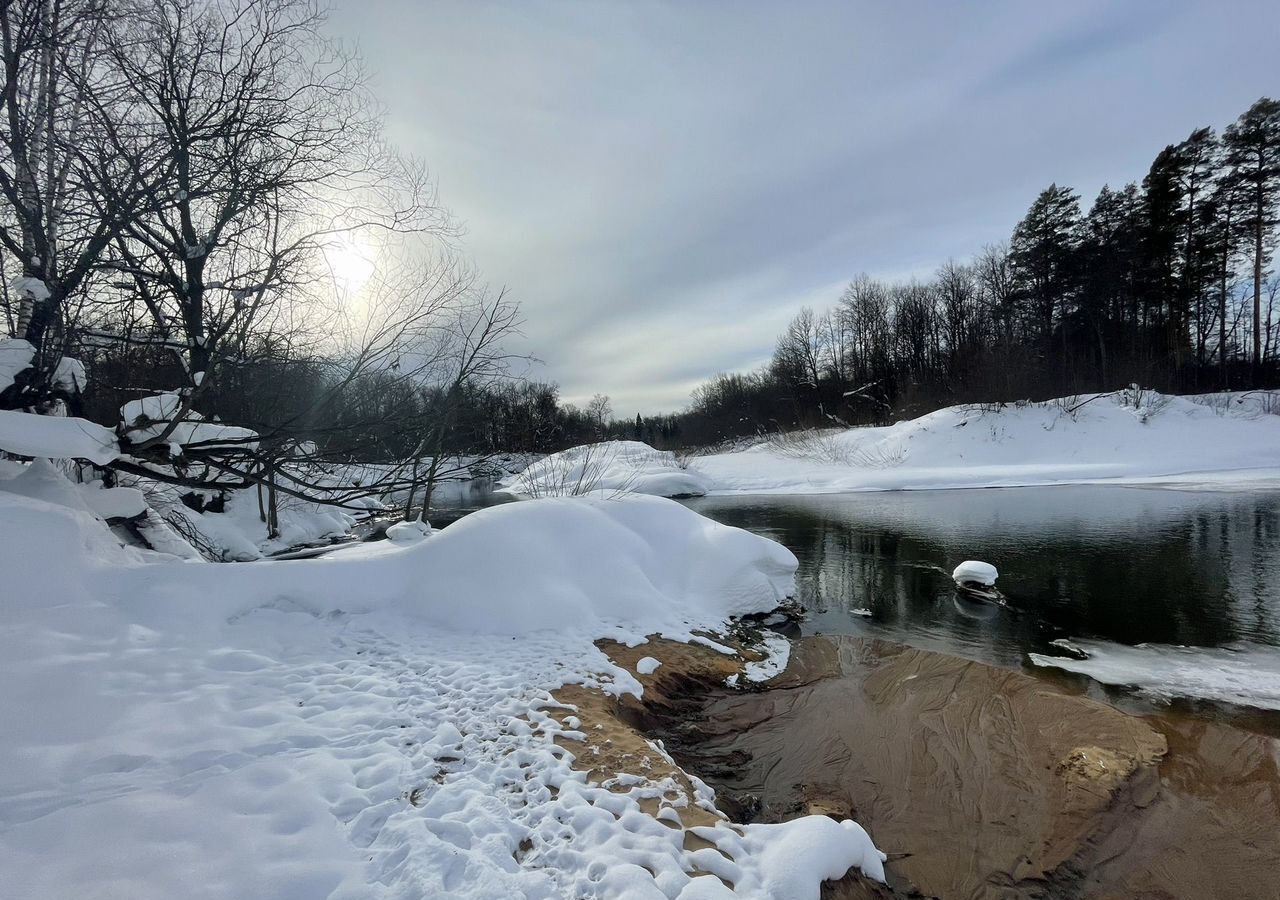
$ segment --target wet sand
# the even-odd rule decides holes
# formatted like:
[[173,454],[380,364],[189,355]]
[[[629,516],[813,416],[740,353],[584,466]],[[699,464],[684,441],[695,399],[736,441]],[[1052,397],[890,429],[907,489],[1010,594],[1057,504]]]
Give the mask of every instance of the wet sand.
[[644,702],[630,704],[619,714],[638,732],[663,738],[677,763],[716,788],[720,806],[736,820],[776,821],[811,812],[855,817],[890,856],[888,891],[851,875],[825,892],[829,897],[912,896],[971,898],[1280,898],[1280,741],[1231,726],[1176,716],[1132,716],[1033,676],[886,642],[846,637],[813,637],[796,641],[787,671],[758,690],[736,691],[722,687],[725,659],[700,648],[672,651],[654,644],[608,651],[630,669],[633,655],[654,655],[668,663],[647,680]]

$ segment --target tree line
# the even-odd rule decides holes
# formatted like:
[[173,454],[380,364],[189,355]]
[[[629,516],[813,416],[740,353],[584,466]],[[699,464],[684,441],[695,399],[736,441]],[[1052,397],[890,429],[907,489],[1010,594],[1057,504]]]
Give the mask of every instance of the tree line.
[[[1040,193],[1007,242],[985,247],[969,262],[948,261],[928,280],[889,282],[861,275],[852,280],[833,307],[820,312],[803,308],[779,337],[771,362],[758,372],[721,374],[696,389],[690,407],[680,415],[673,443],[704,444],[765,431],[831,425],[882,423],[960,402],[1048,397],[1115,389],[1134,382],[1173,393],[1275,386],[1280,380],[1280,278],[1272,267],[1280,202],[1280,102],[1262,97],[1219,134],[1207,126],[1159,152],[1142,182],[1101,189],[1086,212],[1077,191],[1054,183]],[[631,423],[616,423],[621,434]]]

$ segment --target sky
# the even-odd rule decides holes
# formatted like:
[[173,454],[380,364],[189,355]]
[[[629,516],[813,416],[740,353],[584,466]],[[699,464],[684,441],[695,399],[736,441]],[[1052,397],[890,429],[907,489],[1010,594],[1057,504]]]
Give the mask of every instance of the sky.
[[1141,179],[1157,151],[1205,124],[1220,130],[1260,96],[1280,94],[1280,4],[1269,2],[834,2],[716,2],[333,0],[330,32],[359,46],[386,112],[389,140],[427,164],[445,204],[467,227],[462,248],[488,281],[520,300],[525,324],[518,350],[540,358],[528,375],[561,384],[563,399],[583,405],[596,391],[609,395],[619,418],[680,409],[696,385],[719,372],[752,369],[768,360],[778,334],[802,306],[829,307],[852,276],[924,277],[948,259],[965,260],[989,243],[1006,239],[1037,193],[1052,182],[1074,186],[1089,203],[1100,186]]

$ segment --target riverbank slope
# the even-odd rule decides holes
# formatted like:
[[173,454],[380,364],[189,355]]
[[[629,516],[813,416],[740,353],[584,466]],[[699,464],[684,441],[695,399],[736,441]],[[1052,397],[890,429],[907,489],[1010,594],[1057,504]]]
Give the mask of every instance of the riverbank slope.
[[1127,390],[1040,402],[959,405],[888,426],[812,431],[776,435],[743,449],[694,457],[688,467],[709,482],[713,493],[814,493],[1102,483],[1280,487],[1280,400],[1272,393],[1206,395],[1193,398]]

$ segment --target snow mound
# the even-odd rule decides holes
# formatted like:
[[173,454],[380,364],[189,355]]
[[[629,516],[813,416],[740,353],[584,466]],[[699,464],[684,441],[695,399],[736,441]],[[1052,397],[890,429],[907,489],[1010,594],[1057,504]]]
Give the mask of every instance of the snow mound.
[[385,533],[387,539],[397,543],[413,543],[430,536],[433,532],[431,525],[420,519],[398,522],[388,527]]
[[93,514],[103,519],[116,518],[131,518],[144,514],[148,509],[141,490],[124,487],[104,488],[100,481],[77,484],[72,483],[46,459],[39,458],[24,466],[15,477],[0,479],[0,490]]
[[0,749],[0,862],[10,893],[34,900],[123,892],[135,900],[177,897],[488,898],[631,897],[808,900],[851,867],[882,880],[882,856],[857,824],[813,816],[778,825],[690,827],[719,849],[686,849],[680,816],[693,805],[714,812],[714,794],[692,777],[692,793],[668,778],[649,779],[647,758],[601,785],[572,767],[580,722],[550,692],[569,682],[621,693],[641,687],[599,651],[592,638],[716,627],[728,615],[769,609],[790,588],[796,562],[788,551],[764,539],[709,521],[669,500],[640,497],[620,501],[549,499],[488,509],[413,545],[380,542],[312,561],[235,564],[156,562],[117,543],[104,523],[84,511],[0,490],[0,568],[7,620],[0,632],[0,719],[6,726]]
[[[635,496],[620,500],[553,498],[497,506],[475,512],[427,540],[402,546],[391,542],[358,545],[319,560],[273,563],[269,573],[243,567],[185,567],[171,578],[199,586],[197,591],[212,598],[202,604],[202,611],[229,617],[286,597],[319,615],[339,608],[349,613],[395,612],[453,631],[517,636],[545,629],[569,629],[598,636],[609,628],[622,628],[638,636],[661,630],[684,637],[692,627],[773,609],[794,590],[795,555],[775,542],[711,521],[668,499]],[[152,574],[135,587],[138,594],[166,606],[164,580]]]
[[1280,711],[1280,655],[1275,648],[1250,645],[1235,647],[1211,648],[1152,645],[1128,646],[1098,641],[1074,640],[1074,644],[1088,655],[1088,659],[1076,659],[1032,653],[1029,658],[1037,666],[1057,668],[1086,675],[1104,684],[1135,687],[1145,694],[1160,699],[1179,697],[1208,700]]
[[1202,483],[1226,483],[1268,472],[1272,480],[1280,476],[1280,416],[1260,414],[1259,402],[1228,403],[1214,407],[1186,398],[1130,389],[1113,393],[1084,395],[1034,403],[958,405],[889,426],[818,431],[777,436],[747,449],[699,457],[690,466],[710,480],[718,492],[763,493],[802,493],[1038,485],[1064,483],[1162,483],[1199,475]]
[[994,585],[998,577],[998,572],[995,566],[985,562],[968,560],[961,563],[955,568],[952,574],[953,579],[957,584],[974,583],[989,587]]
[[673,453],[656,449],[642,442],[630,441],[610,441],[576,447],[546,457],[531,464],[501,487],[503,492],[532,497],[579,496],[597,493],[633,493],[667,497],[703,496],[709,488],[707,480],[697,473],[681,468]]

